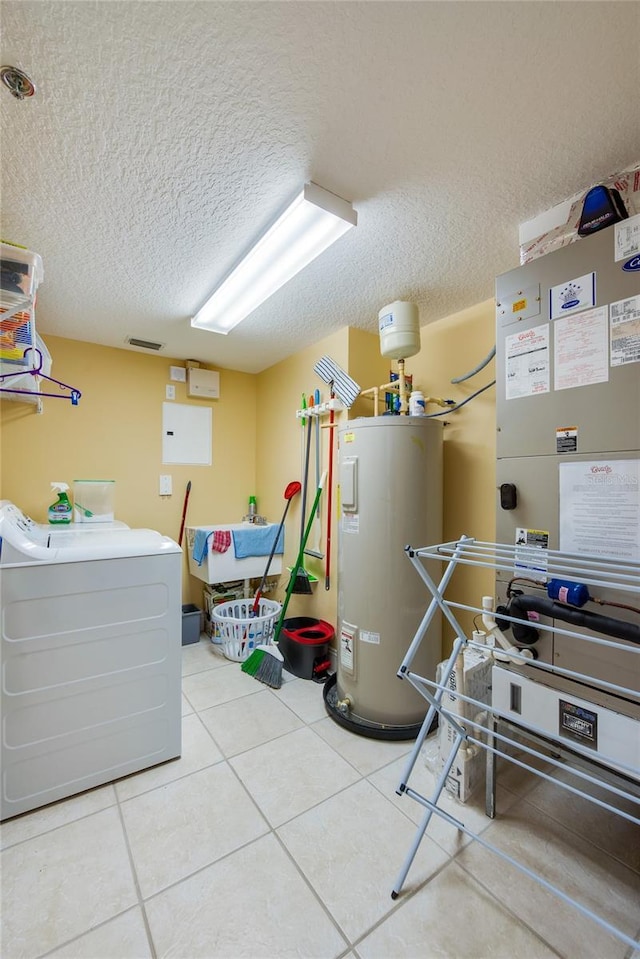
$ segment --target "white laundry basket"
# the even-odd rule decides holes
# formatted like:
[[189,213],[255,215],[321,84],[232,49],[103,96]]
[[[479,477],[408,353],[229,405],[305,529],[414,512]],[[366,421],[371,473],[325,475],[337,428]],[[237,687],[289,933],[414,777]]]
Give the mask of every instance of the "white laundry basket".
[[253,651],[257,645],[270,643],[274,633],[275,624],[282,608],[281,603],[261,598],[255,615],[253,615],[254,599],[239,599],[217,605],[212,611],[212,617],[216,623],[225,657],[236,662],[243,662]]

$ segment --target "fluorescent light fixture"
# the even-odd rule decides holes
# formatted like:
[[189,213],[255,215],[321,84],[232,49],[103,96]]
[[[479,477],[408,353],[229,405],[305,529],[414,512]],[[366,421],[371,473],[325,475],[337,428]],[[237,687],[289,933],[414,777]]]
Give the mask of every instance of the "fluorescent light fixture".
[[193,327],[226,334],[341,236],[357,223],[357,214],[350,203],[310,182],[215,291],[191,320]]

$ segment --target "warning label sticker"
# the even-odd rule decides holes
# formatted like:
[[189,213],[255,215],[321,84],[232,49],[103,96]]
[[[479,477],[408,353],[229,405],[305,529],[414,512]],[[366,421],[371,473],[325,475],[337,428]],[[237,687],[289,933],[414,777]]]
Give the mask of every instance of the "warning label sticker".
[[535,579],[546,579],[548,560],[547,554],[549,539],[549,531],[521,528],[516,528],[515,549],[514,569],[518,573],[526,572],[535,573]]
[[354,666],[354,644],[356,627],[349,627],[343,623],[340,634],[340,664],[346,670],[352,673]]
[[558,454],[565,453],[573,453],[577,452],[578,444],[578,428],[574,426],[569,427],[562,427],[556,428],[556,451]]

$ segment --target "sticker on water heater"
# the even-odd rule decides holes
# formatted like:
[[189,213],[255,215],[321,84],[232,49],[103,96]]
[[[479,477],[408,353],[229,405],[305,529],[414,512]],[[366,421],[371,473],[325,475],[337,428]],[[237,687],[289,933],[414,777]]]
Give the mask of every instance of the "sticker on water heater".
[[590,273],[565,282],[550,289],[549,298],[550,311],[549,315],[551,320],[594,307],[596,302],[596,273]]
[[342,529],[343,533],[359,534],[359,514],[355,513],[343,513],[342,518]]
[[355,635],[357,627],[349,627],[344,623],[340,632],[340,663],[341,667],[348,671],[353,672],[354,660],[354,649]]
[[379,633],[361,629],[360,632],[360,638],[362,642],[379,645],[380,643],[380,635]]

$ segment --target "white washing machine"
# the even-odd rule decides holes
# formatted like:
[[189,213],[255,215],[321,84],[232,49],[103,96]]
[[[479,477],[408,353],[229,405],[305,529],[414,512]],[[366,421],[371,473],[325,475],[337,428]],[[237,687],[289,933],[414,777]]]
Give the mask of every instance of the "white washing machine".
[[181,755],[181,549],[174,541],[152,530],[133,530],[121,524],[95,531],[40,527],[9,501],[0,501],[0,631],[1,721],[2,725],[0,819],[5,819]]

